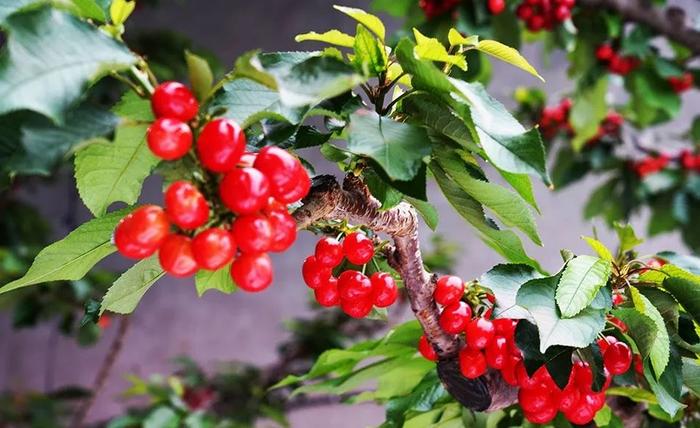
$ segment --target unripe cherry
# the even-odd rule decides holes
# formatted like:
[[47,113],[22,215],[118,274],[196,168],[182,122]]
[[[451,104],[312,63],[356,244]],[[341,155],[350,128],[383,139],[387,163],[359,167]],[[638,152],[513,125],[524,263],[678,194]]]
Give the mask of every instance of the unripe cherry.
[[264,253],[243,253],[236,258],[231,266],[231,277],[238,287],[245,291],[252,292],[259,292],[265,290],[271,283],[273,279],[272,262],[268,254]]
[[360,298],[362,299],[349,300],[345,300],[341,299],[340,305],[343,312],[352,317],[357,319],[366,317],[371,312],[372,308],[372,303],[371,299],[367,298]]
[[358,271],[352,270],[343,271],[338,278],[338,287],[340,294],[341,300],[369,300],[371,305],[372,285],[370,279],[365,275]]
[[225,119],[215,119],[205,125],[202,130],[197,141],[197,149],[199,158],[205,168],[211,171],[221,173],[229,172],[235,168],[239,161],[246,147],[246,138],[244,133],[238,124],[231,120]]
[[272,226],[272,243],[269,251],[274,252],[282,252],[290,248],[296,239],[297,227],[295,220],[287,211],[273,211],[267,214],[267,218]]
[[394,279],[389,273],[383,272],[376,272],[371,275],[370,280],[372,288],[372,296],[373,302],[376,307],[383,308],[390,306],[397,300],[398,294],[398,289]]
[[199,267],[194,257],[190,238],[185,236],[174,234],[170,234],[160,246],[158,255],[160,264],[164,271],[176,277],[187,277],[197,272]]
[[324,284],[314,290],[314,295],[316,300],[321,306],[326,307],[331,307],[339,305],[341,300],[337,284],[337,279],[331,276]]
[[154,113],[157,118],[168,118],[177,119],[184,122],[192,120],[197,114],[199,107],[197,100],[189,89],[184,85],[178,82],[169,81],[161,84],[156,87],[152,96],[151,101],[152,108]]
[[219,186],[219,194],[223,203],[233,212],[240,215],[251,214],[261,210],[267,205],[270,194],[270,189],[269,182],[265,175],[255,168],[244,167],[246,168],[237,168],[225,175]]
[[241,252],[248,253],[258,253],[270,251],[273,241],[273,231],[272,226],[268,218],[261,214],[251,214],[237,217],[232,224],[232,233]]
[[352,232],[346,236],[343,242],[343,248],[348,261],[356,265],[362,265],[368,263],[374,255],[374,245],[371,239],[369,239],[363,232]]
[[192,248],[195,259],[202,268],[209,270],[217,270],[224,266],[232,260],[236,251],[236,243],[231,233],[225,229],[219,228],[209,228],[196,235],[192,241]]
[[423,357],[430,361],[437,361],[437,355],[434,349],[427,339],[426,335],[421,335],[418,344],[418,350]]
[[166,160],[176,160],[187,154],[192,145],[193,138],[191,129],[187,124],[177,119],[167,118],[160,118],[149,126],[146,137],[148,146],[152,153],[159,158]]
[[465,346],[459,353],[459,358],[460,370],[463,376],[469,379],[475,379],[486,373],[487,365],[485,357],[481,351],[472,349]]
[[120,253],[126,257],[139,259],[147,257],[153,254],[158,248],[169,234],[170,225],[164,210],[160,207],[153,205],[144,205],[121,219],[114,232],[114,241],[116,246]]
[[195,229],[205,224],[209,217],[210,210],[206,199],[197,188],[196,186],[189,182],[185,181],[176,181],[169,186],[166,191],[164,197],[166,213],[171,222],[183,229]]
[[628,345],[623,342],[617,342],[609,345],[603,356],[604,364],[612,375],[620,375],[625,373],[630,367],[632,360],[632,354]]
[[296,185],[300,177],[300,171],[303,167],[298,159],[285,150],[278,147],[268,146],[260,150],[254,164],[255,168],[259,170],[268,178],[275,193],[286,193],[293,189]]
[[452,334],[458,334],[464,331],[471,317],[472,313],[470,306],[466,303],[462,301],[457,302],[444,308],[441,314],[440,313],[439,323],[442,329],[446,332]]
[[317,243],[315,249],[315,255],[319,263],[332,268],[338,266],[341,262],[344,255],[343,250],[343,246],[337,239],[330,237],[322,237]]
[[495,336],[495,329],[491,321],[481,317],[471,319],[466,328],[466,342],[471,348],[478,349],[484,349]]
[[435,290],[433,294],[434,298],[438,304],[445,306],[452,304],[458,301],[462,298],[465,289],[463,280],[457,276],[449,275],[445,275],[440,277],[437,281]]
[[323,286],[332,275],[331,268],[319,264],[315,256],[309,256],[304,261],[302,265],[302,274],[305,284],[312,289],[316,289]]

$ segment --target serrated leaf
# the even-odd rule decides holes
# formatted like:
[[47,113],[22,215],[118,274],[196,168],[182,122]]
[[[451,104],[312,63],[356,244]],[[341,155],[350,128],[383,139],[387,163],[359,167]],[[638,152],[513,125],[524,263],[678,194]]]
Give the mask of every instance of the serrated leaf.
[[106,311],[109,311],[121,314],[129,314],[133,312],[144,295],[150,288],[156,282],[166,274],[161,267],[157,256],[155,255],[140,261],[125,272],[116,280],[108,290],[101,302],[100,315]]
[[620,242],[620,251],[624,253],[633,249],[640,244],[644,242],[644,240],[637,237],[631,225],[627,224],[620,223],[616,223],[613,225]]
[[81,96],[86,86],[111,71],[118,71],[129,67],[136,59],[123,44],[111,38],[95,27],[67,13],[46,7],[15,14],[7,18],[5,26],[8,32],[7,41],[0,64],[0,114],[25,108],[45,115],[58,122],[62,122],[64,113]]
[[364,10],[357,8],[346,7],[334,5],[333,8],[349,16],[362,24],[379,37],[379,39],[383,42],[385,38],[385,27],[381,20],[377,17],[364,11]]
[[545,80],[527,60],[515,49],[494,40],[481,40],[476,45],[476,49],[521,69],[531,74],[544,82]]
[[95,216],[102,216],[111,204],[117,201],[121,201],[130,205],[135,203],[140,195],[143,182],[150,174],[152,169],[158,164],[159,159],[151,153],[145,141],[146,125],[125,125],[117,128],[114,142],[97,142],[87,146],[76,154],[75,161],[75,174],[77,187],[82,199],[85,204]]
[[661,267],[660,272],[649,271],[639,278],[648,281],[655,277],[658,279],[657,283],[662,283],[664,288],[677,300],[690,316],[694,319],[696,323],[700,323],[700,275],[694,274],[671,264],[667,264]]
[[28,271],[23,277],[11,282],[0,288],[0,294],[31,285],[52,281],[67,280],[79,280],[98,262],[116,250],[111,241],[113,231],[119,221],[131,210],[123,209],[89,221],[78,227],[64,238],[46,247],[38,254]]
[[668,416],[675,417],[681,409],[687,406],[680,402],[682,393],[682,360],[675,349],[673,352],[666,368],[662,374],[653,373],[650,365],[644,365],[644,376],[648,383],[650,388],[657,398],[658,404]]
[[385,48],[377,39],[365,26],[358,23],[356,35],[354,41],[354,51],[355,55],[353,61],[361,70],[365,70],[373,75],[378,76],[386,70],[388,59],[386,53]]
[[682,360],[683,367],[682,368],[683,378],[683,382],[695,395],[700,396],[700,361],[684,357]]
[[215,271],[212,271],[201,269],[195,274],[195,285],[199,298],[208,290],[217,290],[225,294],[232,294],[237,288],[230,275],[230,263],[228,265]]
[[529,319],[531,317],[528,311],[516,304],[516,297],[518,289],[524,284],[532,279],[541,278],[542,276],[538,271],[531,266],[519,264],[500,264],[495,266],[479,278],[479,284],[491,290],[494,294],[496,298],[496,304],[493,315],[496,318]]
[[151,123],[155,120],[150,101],[139,97],[139,95],[132,91],[125,92],[116,105],[112,108],[112,112],[122,118],[136,122]]
[[414,54],[415,43],[407,38],[402,38],[394,51],[403,70],[411,76],[411,82],[414,88],[423,90],[437,95],[442,94],[448,94],[455,89],[446,75],[431,62],[416,58]]
[[423,219],[428,227],[432,230],[435,231],[437,227],[439,219],[439,214],[437,210],[433,205],[428,202],[420,200],[415,198],[404,196],[404,199],[412,205],[416,209]]
[[448,33],[448,39],[450,46],[471,45],[476,45],[479,41],[479,35],[464,36],[457,30],[455,28],[451,28]]
[[446,48],[438,39],[427,37],[421,33],[418,29],[414,28],[413,31],[416,41],[416,45],[414,49],[414,53],[417,58],[432,61],[436,61],[455,65],[461,69],[467,71],[467,63],[465,57],[459,54],[449,54]]
[[611,272],[611,261],[586,255],[582,255],[574,258],[567,263],[562,275],[556,291],[556,301],[563,318],[570,318],[578,314],[592,302],[601,287],[606,284]]
[[508,172],[497,168],[497,170],[504,180],[509,183],[512,188],[529,204],[540,214],[540,211],[534,193],[531,180],[529,176],[525,174],[517,174]]
[[668,364],[670,356],[670,339],[663,317],[655,306],[651,303],[647,297],[640,293],[638,289],[634,287],[629,287],[633,302],[636,310],[645,315],[653,321],[656,327],[656,334],[649,354],[649,358],[657,378],[661,375]]
[[582,236],[582,239],[586,241],[586,242],[598,255],[601,259],[609,261],[613,261],[613,256],[611,252],[603,243],[596,239],[591,237]]
[[336,29],[332,29],[323,33],[318,33],[313,31],[295,36],[295,42],[312,41],[318,41],[344,47],[352,48],[355,42],[355,38],[348,34],[342,32]]
[[211,69],[207,61],[203,58],[187,50],[185,53],[185,58],[188,70],[189,79],[197,99],[201,101],[206,99],[212,89],[214,77]]

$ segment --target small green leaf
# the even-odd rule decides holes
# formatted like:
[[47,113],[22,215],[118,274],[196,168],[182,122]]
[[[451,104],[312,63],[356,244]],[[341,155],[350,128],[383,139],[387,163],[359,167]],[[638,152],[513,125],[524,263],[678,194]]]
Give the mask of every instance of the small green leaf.
[[531,266],[519,264],[500,264],[495,266],[479,278],[479,284],[491,290],[494,294],[496,298],[496,305],[494,309],[494,318],[527,319],[531,317],[527,310],[521,307],[516,304],[516,297],[518,289],[524,284],[532,279],[541,278],[542,276],[538,271]]
[[638,289],[634,287],[629,287],[633,302],[636,310],[645,315],[653,321],[656,327],[656,334],[649,355],[650,360],[655,373],[658,379],[668,364],[670,356],[670,339],[663,317],[655,306],[651,303],[647,297],[640,293]]
[[536,70],[518,51],[495,40],[481,40],[476,45],[476,49],[521,69],[531,74],[544,82],[544,79]]
[[451,46],[471,45],[476,45],[479,41],[479,35],[464,36],[457,30],[455,28],[451,28],[448,33],[448,40]]
[[600,289],[606,284],[611,272],[611,261],[586,255],[582,255],[574,258],[568,262],[562,274],[556,293],[556,301],[563,318],[569,318],[573,317],[589,306]]
[[136,2],[131,0],[112,0],[110,7],[110,16],[113,24],[118,25],[122,25],[128,18],[134,10],[136,6]]
[[195,274],[195,284],[198,296],[201,297],[207,290],[217,290],[225,294],[232,294],[236,289],[236,285],[233,281],[230,274],[230,263],[228,265],[215,271],[212,271],[201,269]]
[[189,79],[195,94],[198,100],[202,101],[206,99],[212,89],[214,77],[211,69],[207,61],[203,58],[189,51],[185,51],[185,57],[188,69]]
[[574,131],[575,135],[572,141],[572,145],[575,150],[581,150],[589,140],[597,134],[600,124],[607,113],[607,104],[605,98],[607,92],[608,82],[606,78],[599,78],[593,86],[577,93],[574,98],[569,121]]
[[176,428],[180,427],[180,416],[172,409],[164,405],[155,408],[143,419],[143,428]]
[[608,261],[613,261],[613,256],[611,252],[603,243],[596,239],[591,237],[581,236],[586,242],[598,255],[602,259]]
[[333,29],[320,34],[313,31],[295,36],[295,42],[312,41],[316,41],[328,43],[334,45],[351,48],[354,46],[355,38],[352,36],[335,29]]
[[387,55],[384,47],[370,31],[364,26],[358,23],[356,35],[354,41],[354,50],[355,56],[353,60],[361,70],[366,70],[371,74],[377,76],[386,71],[387,63]]
[[637,237],[631,225],[627,224],[620,223],[616,223],[613,225],[620,242],[620,251],[624,253],[633,249],[640,244],[644,242],[644,240]]
[[142,98],[132,91],[129,91],[124,94],[116,105],[112,108],[112,112],[122,118],[137,122],[151,123],[155,120],[150,101]]
[[700,361],[688,358],[683,358],[682,361],[683,366],[682,370],[683,374],[683,382],[695,395],[700,396]]
[[362,24],[379,37],[379,39],[383,42],[385,38],[385,27],[381,20],[377,17],[364,11],[364,10],[357,8],[346,7],[335,5],[333,7],[337,10],[349,16]]
[[437,227],[439,219],[439,214],[437,210],[433,205],[428,202],[417,199],[412,197],[404,196],[404,199],[412,205],[416,209],[423,219],[428,227],[432,230],[435,231]]
[[146,259],[140,261],[125,272],[116,280],[108,290],[103,299],[101,304],[100,315],[108,310],[120,314],[129,314],[133,312],[144,295],[165,273],[162,269],[159,262],[158,257],[154,255]]
[[657,404],[656,396],[651,392],[645,389],[638,387],[612,387],[606,390],[606,395],[626,397],[635,402],[653,404]]
[[413,30],[416,41],[416,45],[414,49],[414,53],[417,58],[426,60],[442,62],[454,65],[465,71],[467,70],[467,65],[465,57],[459,54],[455,55],[449,54],[443,44],[438,39],[426,37],[415,28]]

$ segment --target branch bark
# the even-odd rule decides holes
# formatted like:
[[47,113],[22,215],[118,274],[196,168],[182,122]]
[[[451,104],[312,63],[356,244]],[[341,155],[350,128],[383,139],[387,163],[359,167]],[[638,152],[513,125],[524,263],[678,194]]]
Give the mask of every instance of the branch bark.
[[459,370],[458,353],[462,345],[460,337],[444,332],[439,325],[439,310],[432,296],[435,286],[436,277],[424,269],[418,238],[418,217],[412,206],[404,202],[389,210],[381,211],[379,201],[372,197],[369,191],[359,178],[350,174],[345,178],[342,189],[333,176],[324,175],[316,177],[309,195],[302,201],[303,205],[293,213],[299,229],[303,229],[320,220],[347,220],[352,223],[364,225],[376,232],[388,234],[394,242],[393,248],[387,250],[388,263],[398,272],[403,281],[412,310],[439,357],[438,372],[442,382],[455,399],[465,406],[477,410],[496,410],[514,403],[516,389],[506,384],[498,373],[492,371],[475,380],[465,379]]

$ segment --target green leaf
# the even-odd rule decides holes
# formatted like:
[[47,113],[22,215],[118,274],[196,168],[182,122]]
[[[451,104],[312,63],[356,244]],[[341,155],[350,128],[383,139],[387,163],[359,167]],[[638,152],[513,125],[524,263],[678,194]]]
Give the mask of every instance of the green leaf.
[[513,189],[529,204],[539,213],[540,212],[534,193],[531,180],[529,176],[525,174],[517,174],[508,172],[503,170],[497,169],[497,170],[503,179],[508,182]]
[[123,44],[109,37],[93,26],[69,14],[50,8],[42,8],[12,15],[6,21],[8,40],[0,61],[0,114],[25,108],[45,115],[58,122],[62,121],[64,113],[81,95],[86,86],[109,72],[125,69],[135,62],[135,58]]
[[201,297],[207,290],[217,290],[225,294],[232,294],[236,289],[236,285],[233,281],[230,274],[230,263],[228,265],[215,271],[212,271],[201,269],[195,274],[195,284],[198,296]]
[[414,49],[414,53],[417,58],[432,61],[436,61],[451,64],[456,66],[463,70],[467,71],[467,64],[464,56],[457,54],[458,55],[449,54],[444,45],[437,39],[424,36],[418,29],[414,28],[413,31],[416,41],[416,45]]
[[606,284],[611,273],[611,261],[586,255],[582,255],[574,258],[567,263],[556,291],[556,301],[563,318],[569,318],[573,317],[589,306],[600,289]]
[[122,25],[128,18],[134,10],[136,6],[136,2],[131,0],[112,0],[109,11],[110,11],[110,16],[113,24],[118,25]]
[[70,280],[79,280],[98,262],[108,255],[114,252],[115,248],[111,242],[112,233],[117,224],[131,209],[123,209],[89,221],[81,225],[61,240],[54,243],[43,249],[36,257],[26,274],[21,278],[7,284],[0,289],[1,294],[27,286],[51,281]]
[[113,113],[125,119],[136,122],[152,123],[155,119],[152,109],[150,101],[139,97],[139,95],[132,91],[129,91],[124,94],[116,105],[112,109]]
[[214,77],[211,69],[207,61],[203,58],[189,51],[185,51],[185,57],[188,69],[189,78],[193,89],[197,99],[201,101],[206,99],[212,89]]
[[89,145],[78,152],[75,158],[75,174],[78,190],[82,199],[85,204],[95,216],[101,216],[113,202],[121,201],[130,205],[135,203],[140,195],[143,182],[150,174],[152,169],[158,164],[159,159],[151,153],[145,141],[147,125],[125,125],[117,128],[114,142],[97,142]]
[[400,180],[407,181],[413,178],[418,172],[425,156],[430,155],[430,147],[428,137],[424,129],[414,125],[394,121],[369,110],[360,110],[350,116],[350,123],[348,129],[348,150],[355,154],[367,156],[375,160],[392,180]]
[[682,368],[683,378],[683,382],[695,395],[700,396],[700,361],[687,358],[683,358],[682,361],[683,366]]
[[40,0],[0,0],[0,23],[3,23],[8,16],[17,11],[27,6],[38,2]]
[[620,223],[616,223],[613,225],[620,242],[620,251],[624,253],[633,249],[640,244],[644,242],[644,240],[637,237],[631,225],[627,224]]
[[106,311],[109,311],[121,314],[129,314],[133,312],[144,295],[150,288],[156,282],[166,274],[161,267],[157,256],[155,255],[140,261],[125,272],[114,282],[105,295],[101,303],[100,315]]
[[568,346],[582,348],[587,346],[594,341],[598,333],[603,330],[605,323],[605,311],[600,309],[586,308],[573,317],[562,319],[557,312],[557,307],[555,299],[556,287],[562,274],[558,274],[554,276],[530,280],[519,289],[517,294],[516,303],[529,311],[535,321],[539,331],[540,343],[540,352],[545,353],[549,347],[556,345]]
[[172,409],[164,405],[162,405],[152,410],[143,420],[143,428],[176,428],[180,427],[180,416]]
[[681,305],[696,322],[700,324],[700,276],[679,268],[672,265],[663,265],[661,271],[669,276],[663,279],[663,286]]
[[661,375],[669,362],[670,354],[670,339],[663,317],[655,306],[651,303],[647,297],[641,294],[637,288],[633,287],[629,287],[633,302],[636,310],[650,318],[654,323],[656,327],[656,334],[649,355],[650,360],[657,378]]
[[434,231],[437,227],[439,218],[439,214],[436,208],[431,204],[425,201],[420,200],[412,197],[404,196],[404,199],[412,205],[416,209],[423,219],[429,228]]
[[605,98],[607,92],[608,82],[606,78],[601,78],[596,81],[595,85],[578,92],[574,99],[570,114],[569,121],[574,131],[575,135],[572,141],[573,148],[578,151],[583,148],[588,141],[597,134],[600,124],[607,113],[607,106]]
[[606,390],[606,395],[626,397],[635,402],[653,404],[657,404],[656,396],[651,392],[645,389],[638,387],[612,387]]
[[446,75],[431,62],[416,58],[414,54],[415,44],[407,38],[402,38],[398,44],[395,51],[399,63],[405,72],[411,74],[411,81],[414,88],[424,90],[435,95],[444,94],[448,94],[455,89]]
[[546,353],[540,352],[540,343],[538,332],[538,328],[533,324],[527,321],[520,321],[516,327],[515,338],[517,346],[522,352],[526,370],[530,376],[538,369],[544,365],[558,386],[563,389],[568,382],[573,364],[571,359],[574,348],[561,346],[553,346],[548,349]]
[[99,4],[94,0],[71,0],[76,14],[82,18],[91,19],[101,22],[106,22],[107,18],[106,14],[106,10]]
[[495,266],[479,278],[479,284],[491,290],[494,294],[496,298],[496,304],[493,315],[496,318],[529,319],[531,317],[528,311],[516,304],[516,297],[518,289],[524,284],[532,279],[541,278],[542,276],[538,271],[531,266],[520,264],[500,264]]
[[353,46],[355,55],[353,60],[361,70],[366,70],[365,74],[369,73],[375,76],[379,75],[385,71],[387,66],[387,57],[385,49],[383,45],[379,43],[377,39],[365,26],[358,24]]
[[650,365],[644,365],[644,374],[649,386],[656,396],[659,405],[669,416],[674,417],[682,409],[686,406],[680,402],[682,393],[682,386],[683,382],[682,375],[682,360],[675,348],[664,372],[660,375],[653,373]]
[[385,38],[385,28],[381,20],[377,17],[358,8],[345,7],[336,5],[332,6],[337,10],[349,16],[365,26],[377,36],[383,42]]
[[591,237],[581,236],[586,242],[598,255],[602,259],[608,261],[613,261],[613,256],[611,252],[603,243],[596,239]]
[[481,40],[476,45],[476,49],[521,69],[531,74],[544,82],[545,80],[527,60],[515,49],[494,40]]
[[640,125],[644,126],[653,123],[659,119],[659,111],[664,113],[663,119],[668,119],[673,118],[680,112],[681,102],[679,95],[674,92],[668,82],[651,69],[647,68],[643,68],[632,73],[628,79],[627,86],[631,95],[631,106],[636,113],[636,118]]
[[479,41],[479,35],[464,36],[457,30],[455,28],[451,28],[448,33],[448,39],[450,46],[472,45],[476,45]]
[[335,29],[333,29],[320,34],[314,31],[295,36],[295,42],[312,41],[316,41],[328,43],[334,45],[351,48],[354,46],[355,38],[352,36]]

